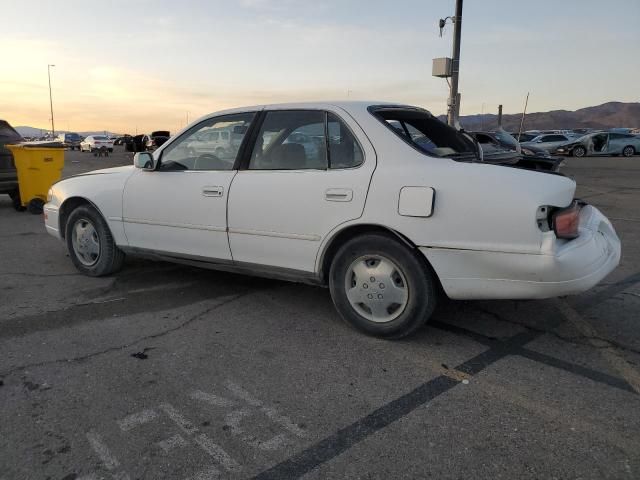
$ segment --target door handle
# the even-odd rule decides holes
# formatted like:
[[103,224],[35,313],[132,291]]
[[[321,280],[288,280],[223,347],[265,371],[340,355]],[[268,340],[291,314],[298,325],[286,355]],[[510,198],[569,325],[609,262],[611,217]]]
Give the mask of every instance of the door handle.
[[224,192],[224,188],[221,186],[205,186],[202,190],[202,194],[203,196],[214,197],[222,197]]
[[329,201],[344,202],[350,202],[353,198],[353,191],[350,189],[342,189],[336,188],[334,189],[327,189],[325,192],[325,200]]

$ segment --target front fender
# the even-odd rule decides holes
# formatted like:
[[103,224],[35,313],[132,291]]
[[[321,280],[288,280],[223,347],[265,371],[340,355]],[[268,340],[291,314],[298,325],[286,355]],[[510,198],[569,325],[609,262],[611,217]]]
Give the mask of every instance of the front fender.
[[122,224],[122,204],[123,190],[127,180],[135,170],[134,167],[120,167],[120,168],[101,170],[68,178],[57,183],[51,188],[51,198],[45,207],[49,211],[57,211],[60,236],[63,236],[65,219],[69,213],[68,209],[79,203],[85,202],[90,204],[98,210],[109,226],[116,245],[128,245]]

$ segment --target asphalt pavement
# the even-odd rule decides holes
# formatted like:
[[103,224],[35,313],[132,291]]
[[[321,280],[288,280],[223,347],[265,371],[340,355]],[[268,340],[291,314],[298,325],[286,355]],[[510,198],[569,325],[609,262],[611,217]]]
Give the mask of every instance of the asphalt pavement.
[[[447,479],[525,478],[640,479],[640,324],[640,157],[629,158],[568,159],[563,172],[579,181],[578,196],[601,209],[612,221],[623,243],[622,265],[596,288],[579,296],[539,301],[442,301],[430,323],[415,335],[402,341],[377,340],[358,333],[339,319],[326,289],[130,258],[121,272],[106,278],[89,278],[76,273],[63,245],[45,233],[41,216],[15,212],[7,195],[0,198],[0,479],[261,479],[424,478]],[[132,158],[118,147],[107,159],[73,151],[66,154],[65,176],[102,167],[131,164]]]

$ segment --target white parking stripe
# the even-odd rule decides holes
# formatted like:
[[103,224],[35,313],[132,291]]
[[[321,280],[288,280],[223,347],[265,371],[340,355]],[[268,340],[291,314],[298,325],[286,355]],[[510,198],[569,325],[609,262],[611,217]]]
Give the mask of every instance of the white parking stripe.
[[248,392],[241,387],[229,381],[225,384],[232,393],[246,402],[250,405],[260,409],[264,414],[274,422],[279,424],[287,430],[297,436],[302,437],[306,436],[306,432],[304,431],[296,424],[287,417],[280,414],[274,408],[267,406],[261,401],[255,398]]
[[100,435],[92,431],[85,434],[91,446],[98,456],[106,468],[111,471],[115,469],[120,465],[119,461],[115,458],[106,445],[103,441]]
[[191,435],[197,432],[199,430],[190,421],[183,416],[171,405],[166,403],[160,405],[160,407],[170,418],[181,429],[187,434]]
[[265,451],[273,451],[278,450],[284,447],[288,443],[287,438],[285,434],[279,434],[264,442],[256,441],[251,442],[251,445]]
[[245,409],[243,410],[236,410],[229,413],[225,415],[225,423],[230,429],[230,433],[234,435],[238,435],[243,432],[243,429],[239,426],[243,418],[251,415],[251,411]]
[[157,444],[165,453],[169,453],[172,449],[184,447],[188,445],[188,443],[181,435],[177,434],[173,436],[159,442]]
[[224,407],[232,406],[236,403],[232,400],[226,399],[213,394],[208,393],[201,391],[195,391],[190,394],[190,398],[197,400],[203,401],[210,404],[210,405]]
[[211,466],[189,478],[188,480],[214,480],[220,477],[220,470],[219,472],[215,467]]
[[199,434],[195,439],[196,443],[212,457],[219,464],[228,471],[235,471],[240,468],[237,462],[227,454],[225,450],[214,442],[204,434]]
[[120,428],[124,433],[138,426],[148,422],[156,418],[158,414],[155,410],[147,409],[130,415],[117,422]]

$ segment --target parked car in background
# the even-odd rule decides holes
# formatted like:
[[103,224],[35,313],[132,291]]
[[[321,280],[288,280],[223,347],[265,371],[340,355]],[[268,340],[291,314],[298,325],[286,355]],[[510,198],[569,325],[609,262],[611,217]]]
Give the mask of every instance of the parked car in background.
[[567,134],[542,134],[526,142],[521,142],[521,146],[526,147],[538,147],[548,152],[555,151],[557,147],[566,143],[575,138],[574,136]]
[[510,134],[517,140],[521,143],[528,142],[540,135],[536,132],[535,134],[522,132],[523,133],[514,132]]
[[[576,182],[562,175],[482,161],[482,154],[470,137],[446,125],[424,109],[404,105],[357,102],[270,105],[235,109],[207,115],[153,152],[136,153],[133,164],[64,179],[51,187],[43,216],[48,233],[66,242],[71,261],[81,273],[91,276],[109,275],[121,268],[126,253],[217,269],[262,275],[328,286],[336,309],[348,323],[368,334],[395,339],[418,330],[432,315],[440,288],[452,299],[536,299],[580,293],[596,285],[619,264],[621,244],[610,221],[594,207],[575,199]],[[233,153],[222,159],[210,153],[196,154],[188,147],[201,133],[223,128],[235,130],[242,139]],[[297,141],[301,132],[318,139],[325,148],[309,149]]]
[[170,137],[170,131],[154,131],[149,136],[146,143],[146,150],[153,150],[159,147],[165,143]]
[[579,157],[605,155],[622,155],[626,157],[630,157],[640,152],[640,137],[632,134],[600,132],[589,134],[557,147],[553,154],[560,155],[565,155]]
[[57,140],[63,144],[64,146],[69,148],[73,150],[77,149],[80,150],[80,143],[82,142],[82,138],[79,134],[75,133],[62,133],[57,136]]
[[126,151],[131,152],[141,152],[147,150],[147,145],[149,140],[149,136],[145,134],[138,134],[138,135],[127,137],[124,141]]
[[117,137],[114,141],[114,145],[125,145],[126,142],[131,136],[127,134],[124,135],[119,137]]
[[19,143],[24,140],[20,135],[6,120],[0,120],[0,194],[8,194],[11,198],[14,208],[21,210],[25,209],[21,205],[19,196],[17,174],[12,153],[4,145]]
[[495,132],[469,132],[478,142],[481,146],[486,156],[486,160],[490,162],[492,158],[497,158],[498,153],[502,153],[503,158],[505,151],[511,151],[517,153],[512,157],[520,159],[514,163],[514,166],[528,168],[534,167],[535,169],[553,171],[558,171],[562,162],[559,158],[554,158],[546,151],[538,147],[522,147],[512,135],[502,129]]
[[109,152],[113,152],[113,141],[106,136],[102,135],[90,135],[85,138],[80,144],[80,151],[87,151],[92,153],[98,150],[105,150]]

